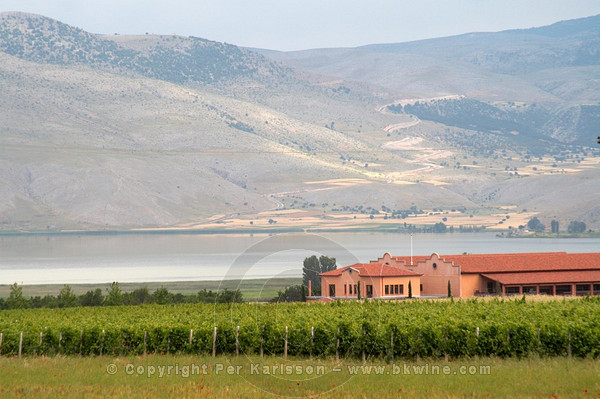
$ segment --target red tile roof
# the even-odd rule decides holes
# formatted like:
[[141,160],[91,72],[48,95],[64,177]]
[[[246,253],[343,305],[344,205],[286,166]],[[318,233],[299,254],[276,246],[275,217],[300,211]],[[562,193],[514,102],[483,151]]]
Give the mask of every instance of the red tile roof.
[[[440,258],[446,261],[450,261],[456,265],[460,265],[461,273],[488,273],[511,272],[549,271],[570,270],[600,270],[600,253],[581,253],[550,252],[546,253],[525,253],[491,254],[447,255],[440,256]],[[424,261],[430,258],[430,256],[420,256],[418,257],[413,257],[415,264],[420,261]],[[407,264],[410,263],[410,257],[394,257],[395,260],[403,261]]]
[[399,267],[377,263],[358,263],[338,269],[326,272],[320,274],[320,276],[340,276],[345,271],[351,268],[358,271],[360,277],[398,277],[419,276],[423,275]]
[[498,282],[504,285],[559,284],[564,283],[600,283],[600,270],[587,271],[564,271],[534,272],[504,273],[498,273],[482,274],[482,276]]

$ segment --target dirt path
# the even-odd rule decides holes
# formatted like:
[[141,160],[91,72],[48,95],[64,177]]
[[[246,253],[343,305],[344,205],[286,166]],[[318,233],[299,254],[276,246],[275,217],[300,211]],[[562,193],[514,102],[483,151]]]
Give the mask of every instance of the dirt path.
[[418,156],[414,159],[408,162],[414,163],[423,162],[430,162],[431,160],[449,157],[453,154],[451,151],[443,150],[435,150],[431,149],[429,150],[433,150],[433,152],[429,154],[422,154]]
[[269,210],[278,210],[283,208],[284,206],[284,204],[275,197],[278,194],[269,194],[265,195],[265,198],[272,202],[276,204],[276,207]]
[[411,115],[411,119],[413,119],[412,121],[393,124],[391,124],[387,126],[383,129],[386,133],[391,133],[417,125],[421,122],[420,119],[415,116]]
[[388,150],[394,150],[415,151],[419,151],[426,150],[429,148],[420,147],[416,147],[416,145],[421,143],[424,139],[420,137],[408,136],[396,141],[391,141],[384,143],[381,147]]

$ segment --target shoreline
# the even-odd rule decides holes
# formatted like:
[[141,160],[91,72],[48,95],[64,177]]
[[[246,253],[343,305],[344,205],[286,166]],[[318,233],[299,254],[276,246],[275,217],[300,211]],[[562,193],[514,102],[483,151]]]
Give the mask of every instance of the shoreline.
[[[143,235],[234,235],[238,234],[251,235],[265,235],[295,233],[392,233],[419,234],[429,234],[433,233],[440,234],[469,233],[497,233],[505,231],[491,228],[484,228],[480,226],[466,226],[462,229],[456,228],[452,231],[439,232],[425,231],[415,231],[411,232],[401,226],[337,228],[284,228],[262,229],[177,229],[167,228],[145,229],[137,229],[85,230],[47,230],[16,231],[14,230],[0,231],[0,237],[21,236],[78,236],[82,235],[91,236]],[[423,229],[420,225],[416,229]]]
[[118,229],[110,230],[58,230],[46,231],[42,230],[22,231],[0,231],[0,237],[37,236],[102,236],[149,235],[264,235],[300,233],[389,233],[412,234],[432,234],[495,233],[497,238],[522,239],[540,238],[545,239],[553,239],[557,238],[564,239],[600,238],[600,232],[595,231],[583,234],[539,234],[517,235],[506,234],[505,230],[468,226],[462,229],[455,229],[451,231],[440,232],[424,231],[409,231],[403,227],[384,227],[329,228],[284,228],[262,229],[178,229],[164,228],[137,230]]
[[557,234],[553,233],[543,234],[526,234],[522,235],[506,234],[496,234],[496,237],[500,238],[519,239],[530,239],[534,238],[545,239],[579,239],[600,238],[600,232],[593,231],[588,233],[580,233],[576,234],[568,233],[561,233]]

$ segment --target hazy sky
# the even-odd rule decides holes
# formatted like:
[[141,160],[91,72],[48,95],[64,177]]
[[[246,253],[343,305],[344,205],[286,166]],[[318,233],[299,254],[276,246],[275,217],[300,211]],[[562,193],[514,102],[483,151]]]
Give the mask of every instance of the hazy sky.
[[95,33],[151,33],[191,35],[238,45],[283,50],[291,50],[322,47],[347,47],[375,43],[399,42],[478,31],[490,31],[546,25],[562,20],[600,14],[600,0],[289,0],[141,0],[0,0],[0,11],[24,11],[45,15]]

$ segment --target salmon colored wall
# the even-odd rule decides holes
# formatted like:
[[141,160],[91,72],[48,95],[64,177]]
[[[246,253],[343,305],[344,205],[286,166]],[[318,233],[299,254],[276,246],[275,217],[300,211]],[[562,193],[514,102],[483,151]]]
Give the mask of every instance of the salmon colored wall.
[[[373,284],[373,297],[386,297],[385,290],[385,285],[403,285],[403,294],[388,294],[390,297],[403,295],[408,297],[408,289],[409,281],[411,282],[412,294],[414,296],[420,296],[420,291],[419,287],[420,283],[420,276],[408,277],[383,277],[371,278],[367,277],[362,279],[364,285]],[[366,294],[366,287],[364,293]]]
[[375,262],[379,263],[388,264],[394,266],[404,266],[404,262],[398,262],[393,259],[389,253],[386,253],[382,256],[384,257],[378,258]]
[[[351,273],[345,271],[339,276],[321,276],[321,296],[329,296],[329,285],[335,283],[336,297],[357,297],[357,293],[354,290],[350,296],[348,288],[344,295],[344,284],[358,284],[359,279],[361,283],[361,298],[366,298],[366,285],[373,285],[373,297],[385,297],[385,285],[404,284],[404,296],[408,296],[408,286],[410,280],[413,296],[420,296],[420,276],[408,277],[365,277],[361,278],[356,270]],[[395,294],[387,296],[397,296]]]
[[483,278],[480,274],[461,274],[462,294],[463,297],[471,297],[475,295],[476,291],[478,291],[481,293],[487,293],[487,283],[488,279]]
[[[358,284],[360,277],[357,271],[348,272],[348,271],[342,272],[341,276],[321,276],[321,296],[329,296],[329,284],[335,284],[336,297],[355,297],[358,295],[353,291],[352,295],[348,294],[344,295],[344,284]],[[365,293],[364,286],[361,286],[361,296],[364,297]]]
[[[450,262],[446,262],[434,253],[430,258],[424,261],[418,262],[412,267],[404,267],[407,269],[422,274],[421,279],[421,283],[423,286],[422,295],[437,295],[446,296],[448,292],[448,281],[450,281],[451,288],[451,292],[454,297],[460,297],[461,289],[461,281],[459,275],[459,268]],[[434,269],[434,263],[436,266]]]

